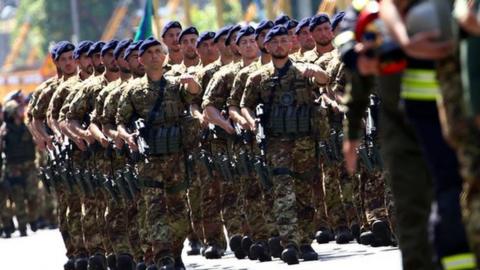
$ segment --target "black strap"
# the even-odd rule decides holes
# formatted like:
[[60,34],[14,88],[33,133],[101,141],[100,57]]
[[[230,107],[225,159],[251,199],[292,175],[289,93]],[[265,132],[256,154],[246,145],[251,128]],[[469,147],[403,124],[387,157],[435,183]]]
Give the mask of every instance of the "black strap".
[[162,77],[159,83],[160,83],[160,89],[157,98],[151,111],[149,112],[146,124],[147,129],[151,127],[152,124],[155,119],[156,114],[158,111],[163,100],[164,95],[164,91],[166,83],[166,81],[164,77]]

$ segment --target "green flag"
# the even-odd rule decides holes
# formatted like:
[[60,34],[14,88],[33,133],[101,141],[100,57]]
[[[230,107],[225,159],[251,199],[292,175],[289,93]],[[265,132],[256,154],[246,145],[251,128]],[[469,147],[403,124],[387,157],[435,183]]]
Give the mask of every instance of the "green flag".
[[145,4],[144,14],[141,20],[141,21],[134,38],[135,41],[147,39],[148,37],[153,36],[152,26],[152,22],[153,10],[152,0],[147,0]]

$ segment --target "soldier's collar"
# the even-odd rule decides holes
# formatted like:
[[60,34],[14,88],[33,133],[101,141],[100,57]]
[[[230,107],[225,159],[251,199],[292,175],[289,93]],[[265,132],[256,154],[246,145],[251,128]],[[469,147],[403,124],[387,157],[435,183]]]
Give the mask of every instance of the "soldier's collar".
[[286,75],[289,69],[292,65],[292,62],[290,58],[288,60],[282,68],[278,69],[275,66],[275,70],[276,72],[278,77],[282,77]]

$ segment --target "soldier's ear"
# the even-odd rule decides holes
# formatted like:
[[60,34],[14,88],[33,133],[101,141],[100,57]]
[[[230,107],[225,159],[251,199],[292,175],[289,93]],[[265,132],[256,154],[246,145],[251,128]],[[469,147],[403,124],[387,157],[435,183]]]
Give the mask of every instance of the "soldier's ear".
[[139,55],[138,58],[139,64],[140,62],[143,66],[144,64],[144,63],[143,59],[141,55]]
[[268,43],[264,43],[264,47],[266,51],[270,54],[271,54],[271,49],[270,42],[266,42]]

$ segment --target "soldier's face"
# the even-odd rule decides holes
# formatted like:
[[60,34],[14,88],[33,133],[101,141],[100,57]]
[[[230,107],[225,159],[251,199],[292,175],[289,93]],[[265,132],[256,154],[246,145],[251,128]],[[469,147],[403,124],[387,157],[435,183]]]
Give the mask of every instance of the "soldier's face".
[[224,34],[223,36],[221,36],[215,44],[221,55],[227,56],[231,56],[232,54],[231,50],[225,45],[226,37]]
[[306,51],[311,50],[315,48],[315,42],[312,37],[308,29],[308,27],[304,27],[298,32],[297,37],[297,38],[299,42],[302,49]]
[[167,47],[169,51],[175,52],[179,52],[180,50],[180,45],[178,42],[178,38],[181,32],[181,29],[179,28],[171,28],[165,33],[163,37],[163,41]]
[[198,46],[197,51],[201,59],[203,64],[207,64],[212,62],[216,60],[219,56],[219,51],[217,47],[213,41],[213,39],[210,39],[203,42]]
[[264,40],[266,35],[270,29],[263,29],[259,34],[257,40],[257,44],[259,48],[262,52],[266,53],[265,47],[264,44]]
[[229,48],[231,52],[234,56],[241,56],[237,45],[235,43],[238,31],[231,35],[230,41],[230,45],[228,45]]
[[101,60],[101,56],[100,53],[96,53],[92,55],[92,63],[96,73],[103,73],[105,69],[105,67]]
[[241,38],[238,45],[239,51],[243,58],[253,59],[256,58],[258,54],[258,47],[254,35],[249,35],[251,36],[246,36]]
[[69,76],[75,74],[77,70],[77,66],[75,61],[73,58],[73,51],[69,51],[60,55],[59,59],[57,60],[57,64],[60,68],[61,69],[63,74]]
[[113,50],[108,50],[102,57],[102,62],[107,70],[107,71],[112,72],[119,72],[119,68],[116,60],[113,54]]
[[125,50],[123,50],[120,55],[117,59],[117,63],[121,72],[126,73],[130,73],[130,70],[128,62],[125,60],[124,59],[124,54]]
[[291,43],[290,39],[288,35],[280,35],[282,36],[277,36],[273,37],[270,41],[265,44],[266,50],[271,54],[273,58],[280,59],[282,59],[288,57],[288,55],[291,49]]
[[323,23],[323,24],[316,26],[311,33],[312,36],[315,41],[316,44],[320,46],[326,46],[330,44],[333,38],[333,34],[330,23]]
[[300,49],[300,45],[296,35],[295,36],[294,29],[290,29],[289,31],[288,29],[289,36],[292,43],[292,45],[290,53],[294,53],[298,51]]
[[144,52],[140,58],[140,63],[142,63],[145,68],[145,71],[156,71],[161,70],[163,69],[163,65],[165,58],[166,57],[164,53],[161,45],[157,45],[149,48]]
[[180,45],[184,58],[189,59],[194,59],[198,57],[197,52],[195,47],[198,36],[194,34],[188,34],[183,36],[180,42]]
[[132,52],[131,53],[127,59],[130,69],[132,73],[135,77],[140,77],[144,75],[145,74],[145,70],[143,65],[139,62],[139,57],[138,50],[136,50]]
[[80,57],[76,62],[81,71],[90,75],[93,74],[94,69],[93,66],[92,59],[89,57],[88,57],[86,53],[85,53],[80,56]]

